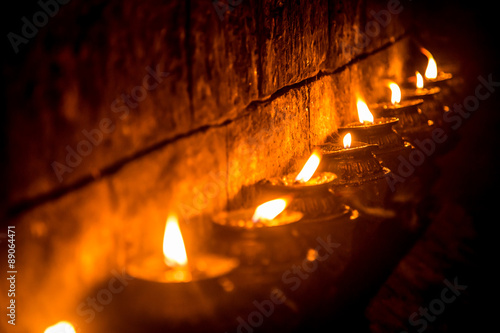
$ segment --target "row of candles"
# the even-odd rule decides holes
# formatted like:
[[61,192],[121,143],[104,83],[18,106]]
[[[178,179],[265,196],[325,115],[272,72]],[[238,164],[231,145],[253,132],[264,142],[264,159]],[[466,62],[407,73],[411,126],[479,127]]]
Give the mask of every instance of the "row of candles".
[[[338,128],[338,134],[322,145],[318,145],[300,172],[277,178],[263,180],[256,185],[263,197],[272,198],[254,209],[244,209],[220,213],[212,219],[215,235],[225,235],[224,240],[231,242],[240,242],[241,238],[251,238],[254,242],[264,233],[275,228],[282,228],[291,224],[330,220],[340,216],[355,220],[357,211],[339,200],[346,190],[352,195],[352,189],[364,184],[379,184],[398,164],[397,156],[411,153],[413,139],[426,136],[447,109],[441,105],[431,104],[440,91],[439,85],[445,85],[453,76],[448,73],[438,72],[435,60],[427,50],[421,49],[422,53],[428,57],[428,63],[425,78],[418,72],[408,80],[407,85],[416,85],[412,88],[401,89],[395,82],[387,81],[387,86],[391,92],[391,101],[368,106],[360,96],[356,103],[359,121]],[[163,240],[163,251],[158,251],[157,255],[128,262],[127,273],[143,283],[178,284],[217,278],[227,275],[237,267],[255,261],[255,253],[250,261],[243,248],[237,252],[231,251],[235,247],[228,246],[226,253],[199,255],[193,258],[188,257],[177,217],[173,214],[167,218]],[[71,333],[75,331],[71,323],[64,321],[46,329],[45,333]],[[429,87],[424,89],[424,81]],[[265,246],[263,251],[270,251]],[[359,190],[354,196],[361,194]]]

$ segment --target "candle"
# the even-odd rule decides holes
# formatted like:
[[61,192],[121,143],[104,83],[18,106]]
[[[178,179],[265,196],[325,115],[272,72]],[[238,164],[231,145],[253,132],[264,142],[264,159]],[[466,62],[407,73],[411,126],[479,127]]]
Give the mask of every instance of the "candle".
[[421,48],[420,50],[428,59],[428,64],[425,73],[425,81],[427,86],[432,87],[439,87],[440,93],[434,96],[435,99],[441,103],[440,107],[446,112],[450,109],[448,105],[449,101],[457,100],[459,96],[455,90],[455,86],[458,80],[452,80],[453,76],[451,73],[446,73],[442,71],[438,71],[437,64],[433,56],[427,49]]
[[424,87],[424,80],[422,75],[416,70],[415,77],[409,81],[414,83],[415,88],[411,88],[403,89],[402,92],[404,99],[422,99],[430,100],[434,98],[436,94],[440,93],[441,89],[437,87],[428,88]]
[[262,199],[279,196],[288,196],[292,198],[290,204],[290,209],[304,213],[304,218],[310,220],[316,218],[322,218],[326,216],[332,217],[345,214],[347,209],[329,190],[337,177],[335,173],[317,170],[321,160],[321,154],[316,150],[310,157],[300,172],[289,174],[281,178],[277,177],[260,181],[257,185],[257,189]]
[[399,135],[405,140],[412,142],[416,139],[421,139],[429,137],[432,129],[433,121],[429,120],[423,113],[421,109],[424,99],[414,99],[401,101],[402,95],[400,88],[395,82],[389,82],[388,86],[391,91],[391,103],[381,103],[369,105],[370,107],[379,117],[398,117],[399,123],[393,127]]
[[165,229],[163,244],[163,257],[160,254],[137,258],[128,263],[127,272],[132,276],[139,279],[164,283],[182,283],[218,277],[226,274],[233,270],[237,265],[237,261],[233,259],[207,254],[202,254],[188,260],[183,240],[176,217],[171,215],[167,221]]
[[114,331],[127,332],[148,331],[201,331],[207,325],[218,327],[222,331],[228,328],[229,323],[212,323],[214,317],[222,318],[234,304],[234,275],[239,263],[236,259],[210,253],[195,255],[188,255],[177,219],[173,214],[167,220],[164,233],[162,251],[160,245],[156,254],[132,258],[128,263],[126,270],[127,274],[119,277],[123,280],[121,290],[115,289],[116,276],[96,288],[98,297],[102,290],[112,290],[112,302],[106,303],[106,309],[87,325],[88,331],[97,332]]
[[382,167],[380,163],[375,157],[373,153],[379,147],[372,144],[367,144],[360,142],[353,142],[351,133],[347,133],[343,138],[343,145],[328,143],[316,146],[320,151],[323,157],[319,170],[336,173],[337,177],[333,183],[336,185],[358,185],[367,182],[383,178],[389,170]]
[[[420,90],[427,92],[427,95],[421,95],[425,102],[422,108],[423,113],[432,120],[436,126],[441,128],[445,131],[449,138],[444,145],[440,145],[438,154],[442,154],[452,148],[458,139],[456,132],[451,129],[450,123],[444,121],[447,112],[451,110],[449,102],[457,100],[460,97],[459,90],[464,81],[460,78],[454,78],[452,74],[439,71],[436,61],[430,52],[423,48],[419,50],[427,57],[428,61],[427,67],[425,71],[425,79],[418,73],[416,76],[408,78],[408,83],[415,85],[418,78]],[[424,81],[427,87],[432,87],[429,89],[423,88]]]
[[425,73],[425,78],[429,86],[436,86],[443,87],[447,85],[447,81],[451,80],[453,76],[451,73],[447,73],[440,71],[438,71],[437,64],[434,58],[430,52],[424,48],[420,48],[420,50],[428,59],[428,64]]
[[243,266],[270,266],[270,270],[280,270],[283,265],[287,265],[303,256],[303,252],[298,250],[294,244],[296,236],[296,223],[302,219],[303,213],[286,208],[291,198],[283,197],[268,201],[260,205],[255,209],[241,209],[218,213],[212,218],[214,235],[217,242],[213,245],[216,250],[222,254],[237,257]]
[[424,80],[421,74],[417,71],[415,80],[416,84],[416,88],[403,90],[403,95],[405,99],[410,100],[419,99],[423,99],[424,103],[421,108],[424,115],[430,119],[435,125],[441,126],[443,121],[443,114],[448,108],[443,105],[438,97],[441,91],[440,87],[424,88]]
[[380,162],[391,170],[399,165],[397,159],[399,155],[407,155],[411,149],[411,145],[407,143],[393,130],[393,126],[398,125],[399,119],[394,117],[387,117],[374,118],[365,102],[359,98],[357,103],[359,122],[348,124],[338,129],[339,134],[342,135],[349,133],[358,141],[364,142],[368,144],[372,144],[377,145],[379,149],[374,153]]
[[283,198],[279,198],[267,202],[258,206],[255,210],[251,209],[243,209],[220,213],[214,218],[213,222],[220,225],[243,230],[244,229],[248,230],[283,226],[299,221],[303,215],[302,213],[288,210],[284,211],[289,199]]
[[373,152],[378,149],[378,145],[367,144],[360,142],[353,142],[351,133],[347,133],[342,139],[342,145],[334,143],[329,143],[317,146],[320,150],[323,156],[322,162],[320,166],[320,170],[330,171],[338,175],[332,187],[333,192],[342,196],[348,205],[357,210],[366,211],[365,207],[383,206],[388,190],[388,185],[385,178],[391,171],[387,168],[382,166],[375,156]]

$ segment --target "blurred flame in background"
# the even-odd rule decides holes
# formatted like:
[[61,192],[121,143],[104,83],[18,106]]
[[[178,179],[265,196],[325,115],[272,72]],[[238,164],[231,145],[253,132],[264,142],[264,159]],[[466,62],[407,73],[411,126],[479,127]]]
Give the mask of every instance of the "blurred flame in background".
[[184,243],[181,232],[179,226],[178,221],[176,216],[169,216],[167,220],[164,234],[163,247],[163,251],[165,262],[169,267],[186,266],[188,262]]
[[401,91],[399,85],[394,82],[390,82],[388,85],[391,90],[391,103],[393,104],[402,102],[401,101]]
[[424,83],[422,75],[417,71],[416,74],[416,87],[420,89],[424,87]]
[[424,76],[428,79],[436,79],[438,73],[437,68],[437,64],[434,58],[430,52],[424,48],[420,48],[420,50],[428,59],[428,64]]
[[61,321],[54,325],[47,328],[44,332],[45,333],[77,333],[72,325],[72,324],[66,321]]

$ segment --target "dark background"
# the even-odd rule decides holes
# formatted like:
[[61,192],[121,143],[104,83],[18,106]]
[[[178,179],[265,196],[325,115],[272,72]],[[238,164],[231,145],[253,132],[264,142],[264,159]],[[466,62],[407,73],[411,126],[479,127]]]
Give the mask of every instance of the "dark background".
[[[458,281],[469,285],[468,294],[443,318],[438,319],[436,326],[443,324],[449,332],[470,331],[486,331],[498,326],[496,322],[499,294],[497,285],[498,237],[499,170],[499,159],[498,138],[500,127],[500,86],[491,97],[481,103],[477,111],[458,129],[461,140],[454,150],[440,159],[441,177],[434,192],[450,207],[458,206],[464,209],[465,213],[457,212],[464,220],[471,216],[476,234],[471,231],[471,238],[477,237],[470,244],[475,253],[470,262],[453,266],[446,276],[458,276]],[[495,82],[500,82],[498,13],[494,3],[481,1],[412,1],[414,33],[429,50],[433,50],[439,62],[459,64],[459,75],[464,78],[464,97],[474,94],[475,88],[479,83],[477,78],[480,74],[486,79],[491,73]],[[462,103],[463,99],[458,99],[456,103]],[[462,221],[456,217],[458,224]]]

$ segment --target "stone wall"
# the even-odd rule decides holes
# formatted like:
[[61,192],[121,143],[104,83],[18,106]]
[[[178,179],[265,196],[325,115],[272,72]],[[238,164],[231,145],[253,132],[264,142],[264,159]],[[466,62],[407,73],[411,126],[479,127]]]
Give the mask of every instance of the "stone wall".
[[[62,318],[80,318],[76,310],[94,284],[125,265],[127,253],[140,251],[151,244],[160,244],[166,216],[174,211],[179,217],[189,252],[200,250],[210,236],[209,216],[215,212],[249,204],[242,188],[264,178],[294,171],[306,160],[313,144],[320,143],[340,125],[356,120],[355,95],[359,92],[369,101],[376,101],[386,93],[379,81],[385,77],[402,78],[407,46],[403,24],[405,4],[398,1],[355,0],[285,1],[256,0],[234,1],[157,1],[127,2],[94,0],[59,4],[59,9],[28,43],[18,45],[19,51],[4,68],[10,83],[8,89],[8,111],[7,222],[16,225],[19,273],[18,326],[28,331],[39,331]],[[12,31],[20,35],[23,21],[14,17]],[[29,19],[40,7],[34,6],[23,14]]]

